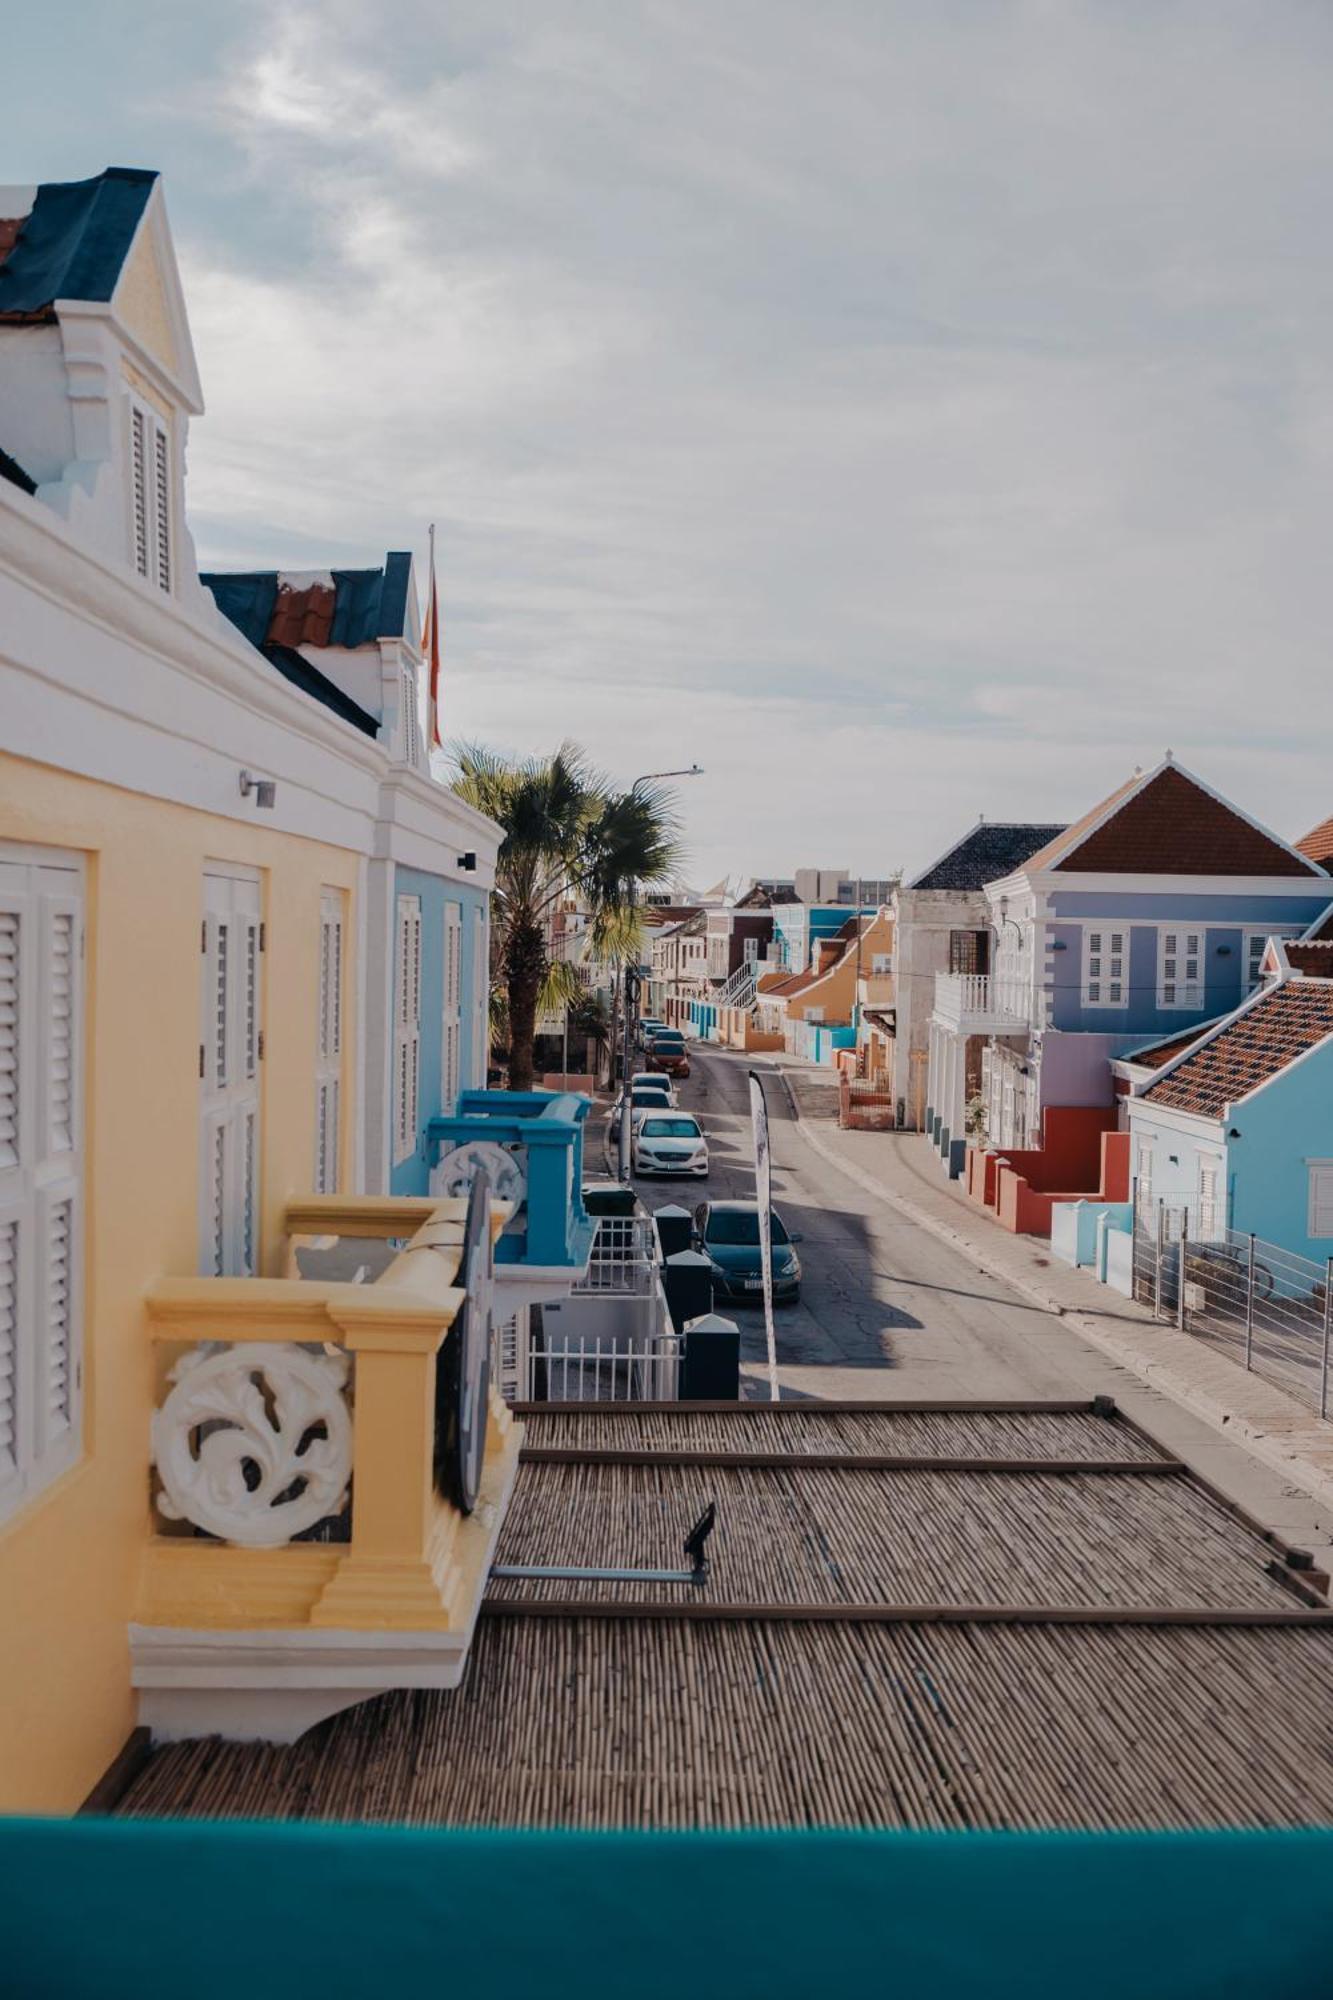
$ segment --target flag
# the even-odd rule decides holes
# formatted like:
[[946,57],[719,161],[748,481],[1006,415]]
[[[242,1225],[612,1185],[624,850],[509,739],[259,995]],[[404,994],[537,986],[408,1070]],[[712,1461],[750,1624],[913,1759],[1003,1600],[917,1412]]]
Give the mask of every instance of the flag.
[[749,1073],[755,1163],[756,1202],[758,1210],[770,1395],[770,1401],[777,1402],[780,1398],[777,1371],[773,1294],[771,1179],[771,1157],[766,1103],[761,1079],[753,1069]]
[[427,612],[421,647],[427,663],[429,692],[430,740],[432,747],[443,747],[439,715],[440,649],[440,627],[438,595],[435,566],[435,529],[433,523],[430,529],[430,581]]

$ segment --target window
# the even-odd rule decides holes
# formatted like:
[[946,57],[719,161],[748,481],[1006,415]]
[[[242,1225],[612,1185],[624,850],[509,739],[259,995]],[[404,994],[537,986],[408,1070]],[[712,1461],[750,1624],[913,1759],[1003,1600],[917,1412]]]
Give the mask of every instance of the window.
[[419,897],[402,895],[397,898],[395,973],[396,996],[394,1058],[394,1159],[396,1164],[409,1157],[416,1149],[419,1102],[421,992],[421,905]]
[[402,691],[403,746],[402,754],[405,761],[415,767],[421,764],[422,735],[418,705],[418,686],[415,668],[405,664],[401,669]]
[[1219,1236],[1223,1219],[1219,1193],[1221,1174],[1221,1162],[1213,1157],[1202,1157],[1198,1165],[1198,1234],[1202,1241],[1213,1241]]
[[1127,1003],[1128,931],[1122,928],[1108,928],[1085,928],[1083,935],[1084,960],[1082,997],[1087,1007],[1122,1007]]
[[1307,1160],[1308,1184],[1308,1203],[1307,1234],[1313,1238],[1333,1238],[1333,1160]]
[[343,977],[344,901],[341,891],[326,888],[321,892],[317,1030],[316,1093],[315,1189],[319,1193],[336,1193],[339,1187]]
[[130,497],[132,558],[136,572],[168,593],[172,590],[173,544],[170,438],[163,420],[140,400],[130,398]]
[[81,1273],[81,1135],[83,876],[78,858],[44,850],[0,844],[0,1520],[75,1461],[81,1442],[82,1364]]
[[484,1088],[487,1081],[490,1048],[489,1017],[490,985],[489,942],[486,910],[479,907],[474,914],[474,947],[472,971],[474,994],[474,1030],[472,1056],[473,1081],[476,1087]]
[[872,975],[881,977],[891,975],[893,968],[893,959],[891,953],[881,953],[877,952],[872,955],[871,965]]
[[1202,1005],[1203,985],[1201,973],[1203,936],[1201,932],[1163,929],[1159,934],[1158,967],[1158,1005],[1165,1008],[1198,1008]]
[[1154,1148],[1152,1140],[1139,1140],[1137,1150],[1137,1186],[1138,1202],[1141,1209],[1146,1209],[1152,1199],[1154,1156]]
[[201,1035],[199,1062],[201,1094],[200,1269],[206,1276],[255,1276],[259,1260],[258,1180],[260,1099],[258,1067],[263,1057],[261,954],[264,946],[259,878],[253,873],[208,869],[204,878],[204,919],[202,928]]
[[757,937],[749,936],[743,940],[743,964],[752,965],[758,961],[760,949],[760,941]]
[[441,1109],[447,1116],[453,1112],[461,1084],[460,1059],[462,986],[461,975],[462,933],[462,910],[458,904],[445,904],[443,951],[443,1009],[441,1083]]
[[952,930],[949,939],[949,972],[964,974],[985,974],[989,969],[989,933],[985,931],[972,931]]

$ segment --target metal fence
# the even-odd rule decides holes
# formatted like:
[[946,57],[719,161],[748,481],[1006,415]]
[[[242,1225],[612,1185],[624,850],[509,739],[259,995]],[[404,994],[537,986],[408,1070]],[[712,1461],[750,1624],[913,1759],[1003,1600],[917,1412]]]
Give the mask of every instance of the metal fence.
[[538,1401],[567,1402],[646,1400],[669,1401],[678,1398],[683,1337],[673,1332],[654,1335],[645,1340],[536,1334],[531,1345],[531,1398]]
[[1133,1296],[1182,1330],[1204,1338],[1325,1417],[1329,1414],[1333,1385],[1330,1379],[1330,1340],[1333,1335],[1333,1257],[1320,1265],[1255,1236],[1231,1230],[1205,1209],[1139,1202],[1134,1213]]
[[651,1218],[640,1216],[613,1216],[598,1219],[586,1274],[574,1282],[574,1292],[612,1293],[640,1297],[648,1295],[653,1288],[659,1256],[655,1228]]

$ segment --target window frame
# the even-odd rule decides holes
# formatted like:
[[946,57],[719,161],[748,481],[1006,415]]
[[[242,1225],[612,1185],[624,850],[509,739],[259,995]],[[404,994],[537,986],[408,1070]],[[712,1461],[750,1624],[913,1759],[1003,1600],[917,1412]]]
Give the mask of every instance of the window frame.
[[[1208,929],[1206,925],[1176,924],[1157,924],[1156,969],[1156,1003],[1159,1011],[1181,1012],[1202,1010],[1205,1006]],[[1196,956],[1198,969],[1194,981],[1194,997],[1190,997],[1190,981],[1178,974],[1172,983],[1177,987],[1177,996],[1171,999],[1166,996],[1168,980],[1165,968],[1167,957],[1167,938],[1196,936],[1198,940]],[[1187,962],[1191,955],[1187,949],[1176,949],[1175,958]]]
[[[83,1457],[86,1330],[84,1315],[86,960],[87,880],[84,856],[59,848],[0,841],[0,907],[14,913],[14,1134],[0,1173],[0,1227],[14,1233],[8,1295],[12,1326],[11,1416],[12,1448],[0,1473],[0,1524],[19,1513]],[[54,996],[57,924],[68,922],[62,953],[69,988],[64,1045],[56,1042]],[[51,1325],[58,1310],[63,1330],[58,1376]],[[56,1069],[64,1070],[60,1112],[52,1102]],[[52,1263],[58,1247],[62,1274],[53,1277]],[[35,1060],[25,1065],[24,1049],[36,1049]]]
[[[1333,1158],[1307,1158],[1304,1163],[1307,1171],[1307,1236],[1314,1240],[1333,1240]],[[1321,1196],[1319,1189],[1321,1180],[1327,1184],[1327,1193]],[[1325,1219],[1330,1226],[1322,1229],[1315,1225]],[[1321,1215],[1321,1201],[1325,1210]]]
[[345,890],[324,885],[320,892],[320,918],[316,1021],[314,1187],[316,1194],[333,1194],[340,1191],[342,1152],[342,1074],[343,1062],[347,923]]
[[128,389],[128,555],[131,568],[140,579],[168,596],[174,595],[177,547],[173,438],[171,420],[134,389]]
[[[1131,1005],[1129,976],[1132,954],[1132,926],[1127,920],[1119,919],[1084,921],[1081,927],[1080,956],[1080,989],[1081,1007],[1090,1010],[1123,1012]],[[1118,983],[1111,971],[1093,973],[1092,960],[1096,958],[1113,962],[1117,956],[1121,959],[1118,997],[1093,993],[1093,986],[1110,987]],[[1111,942],[1118,935],[1124,941],[1117,955]],[[1094,939],[1108,939],[1107,946],[1094,948]]]

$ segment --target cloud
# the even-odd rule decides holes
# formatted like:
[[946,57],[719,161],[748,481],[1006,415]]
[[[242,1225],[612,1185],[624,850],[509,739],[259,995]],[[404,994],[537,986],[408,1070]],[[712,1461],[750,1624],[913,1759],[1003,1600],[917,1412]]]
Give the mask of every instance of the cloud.
[[925,860],[980,812],[1073,815],[1166,745],[1288,833],[1325,814],[1331,800],[1309,731],[1324,702],[1333,420],[1326,201],[1333,142],[1326,115],[1333,17],[1288,1],[1184,0],[1172,7],[835,0],[817,13],[790,0],[644,0],[634,6],[404,3],[392,17],[355,0],[314,9],[254,0],[234,41],[180,92],[186,117],[231,164],[223,206],[179,171],[168,186],[210,411],[191,439],[191,504],[202,553],[221,562],[368,558],[439,523],[453,727],[529,750],[572,732],[612,769],[700,759],[711,774],[684,793],[701,876],[835,860],[867,873]]

